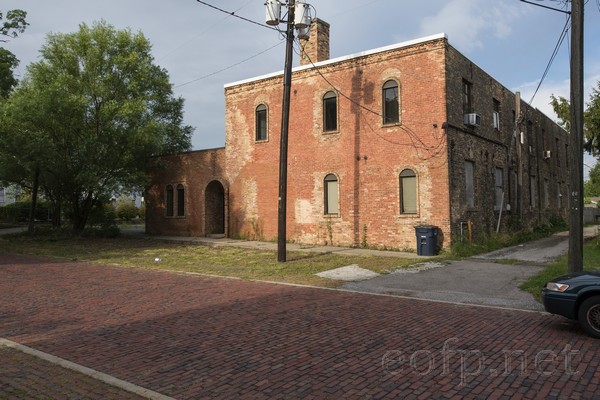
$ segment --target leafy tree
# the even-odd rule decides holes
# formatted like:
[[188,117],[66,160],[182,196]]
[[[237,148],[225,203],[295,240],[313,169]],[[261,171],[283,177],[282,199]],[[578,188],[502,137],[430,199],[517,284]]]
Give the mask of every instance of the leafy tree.
[[0,109],[0,130],[5,127],[0,139],[0,171],[2,179],[32,185],[38,170],[40,186],[49,200],[71,220],[74,232],[80,234],[84,229],[91,211],[100,198],[126,191],[140,190],[145,184],[149,157],[164,153],[188,150],[193,129],[189,126],[183,126],[183,99],[174,97],[167,72],[154,64],[149,41],[140,33],[132,33],[129,29],[118,30],[102,20],[90,26],[82,24],[77,32],[70,34],[50,34],[40,52],[41,60],[28,66],[26,77]]
[[[0,97],[7,97],[10,92],[17,83],[13,73],[14,69],[18,66],[19,61],[13,53],[5,49],[0,47]],[[16,38],[21,33],[23,33],[28,25],[26,18],[27,13],[22,10],[17,9],[6,12],[6,19],[0,10],[0,37]],[[0,42],[7,42],[7,39],[0,39]],[[1,20],[5,20],[2,24]]]
[[[584,113],[584,136],[586,141],[585,150],[597,157],[600,156],[600,80],[594,90],[593,88],[590,100]],[[560,121],[559,122],[566,130],[570,130],[570,104],[568,100],[560,96],[559,97],[551,96],[551,104]]]
[[16,57],[13,53],[5,49],[0,47],[0,97],[7,97],[13,88],[17,84],[17,80],[14,78],[13,71],[17,67],[19,62]]
[[593,89],[587,109],[585,113],[585,122],[587,145],[588,150],[598,158],[600,155],[600,81],[599,81],[596,88]]
[[584,183],[584,193],[585,197],[600,197],[600,163],[596,163],[596,165],[590,170],[589,175],[589,180]]
[[[0,23],[3,19],[4,21],[0,26],[0,36],[12,38],[16,38],[20,34],[24,32],[26,28],[29,24],[26,21],[27,12],[19,9],[14,10],[10,10],[7,12],[5,17],[1,10],[0,13]],[[0,39],[0,42],[6,42],[6,39]]]

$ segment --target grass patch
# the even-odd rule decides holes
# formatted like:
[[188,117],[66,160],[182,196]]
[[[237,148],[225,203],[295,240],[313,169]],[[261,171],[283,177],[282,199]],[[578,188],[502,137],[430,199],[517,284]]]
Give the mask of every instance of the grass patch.
[[[550,264],[539,273],[520,286],[521,289],[530,293],[538,300],[541,288],[549,281],[555,278],[568,273],[568,256],[564,255],[556,260],[554,263]],[[583,257],[584,261],[584,270],[596,270],[600,268],[600,243],[596,240],[584,244],[584,253]]]
[[301,252],[288,252],[286,264],[277,262],[276,252],[252,250],[230,247],[214,248],[196,244],[184,244],[124,236],[117,238],[85,237],[74,238],[62,233],[45,233],[31,237],[23,234],[8,235],[0,238],[0,252],[5,252],[52,257],[128,267],[189,272],[241,278],[244,279],[273,281],[331,287],[340,286],[343,282],[317,277],[316,273],[356,263],[361,267],[379,273],[386,273],[396,269],[409,266],[422,261],[418,259],[406,259],[393,257],[371,256],[348,256],[332,254],[321,254]]

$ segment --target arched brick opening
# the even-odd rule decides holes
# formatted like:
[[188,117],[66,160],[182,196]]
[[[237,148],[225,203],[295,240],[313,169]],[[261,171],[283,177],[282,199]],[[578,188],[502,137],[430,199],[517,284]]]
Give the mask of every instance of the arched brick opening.
[[205,231],[206,235],[218,235],[225,234],[225,190],[221,182],[214,180],[207,185],[205,192]]

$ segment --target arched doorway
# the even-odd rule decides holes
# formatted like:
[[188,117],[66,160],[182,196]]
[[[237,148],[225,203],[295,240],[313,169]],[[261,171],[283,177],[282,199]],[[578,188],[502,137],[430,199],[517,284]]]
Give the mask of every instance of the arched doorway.
[[225,191],[221,182],[214,180],[207,185],[205,192],[205,235],[225,235]]

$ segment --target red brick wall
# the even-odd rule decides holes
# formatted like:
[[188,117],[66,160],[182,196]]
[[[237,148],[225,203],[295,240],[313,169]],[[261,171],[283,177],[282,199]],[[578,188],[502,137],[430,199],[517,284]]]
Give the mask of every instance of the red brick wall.
[[[293,73],[289,134],[287,240],[304,243],[406,249],[416,249],[415,226],[432,225],[439,228],[438,244],[445,249],[460,239],[461,223],[471,222],[475,239],[494,233],[499,215],[494,209],[495,168],[502,168],[507,203],[512,204],[512,211],[506,210],[500,223],[505,232],[515,220],[513,173],[515,166],[513,131],[514,95],[448,44],[444,37],[327,63],[317,68],[299,68]],[[235,238],[275,240],[277,236],[279,154],[281,123],[282,75],[275,75],[226,86],[226,148],[164,157],[167,168],[153,170],[153,179],[147,193],[148,209],[147,229],[151,233],[205,236],[213,231],[214,213],[206,214],[213,203],[205,204],[207,184],[216,179],[224,186],[225,234]],[[559,164],[566,137],[563,131],[542,114],[522,103],[524,124],[533,127],[523,149],[524,203],[529,204],[528,179],[533,174],[537,180],[537,202],[526,210],[518,222],[528,227],[539,225],[553,215],[565,215],[567,202],[560,202],[559,190],[566,194],[566,155]],[[382,125],[382,85],[391,78],[400,86],[400,124]],[[405,168],[417,173],[417,214],[400,213],[399,175]],[[184,218],[166,217],[164,206],[165,186],[181,183],[186,187],[186,214]],[[338,90],[338,129],[334,132],[323,133],[323,96],[330,90]],[[333,173],[339,181],[339,215],[324,215],[324,177]],[[463,123],[462,80],[467,80],[473,84],[473,111],[481,115],[481,127],[469,127]],[[268,108],[268,139],[257,143],[255,139],[255,109],[262,103]],[[464,160],[474,162],[475,208],[466,208]],[[492,116],[494,99],[500,103],[500,130],[493,129]],[[543,160],[543,150],[552,150],[557,158]],[[544,181],[548,181],[548,201],[542,201]]]
[[[150,170],[151,179],[145,195],[146,207],[146,229],[148,233],[153,234],[187,236],[206,236],[206,222],[205,191],[209,183],[215,180],[219,181],[224,187],[227,194],[227,182],[224,169],[225,163],[225,149],[215,149],[213,150],[196,151],[159,157],[151,159],[155,167]],[[183,185],[185,192],[185,216],[177,216],[177,184]],[[166,185],[172,185],[174,189],[174,217],[167,216],[166,209]]]
[[[375,54],[321,67],[320,71],[326,79],[312,69],[298,71],[293,74],[289,137],[288,198],[288,239],[306,243],[344,245],[359,245],[363,242],[372,247],[415,248],[415,225],[430,224],[440,227],[442,239],[449,228],[449,202],[445,136],[441,127],[445,119],[445,41],[441,39],[411,47]],[[227,170],[230,186],[231,233],[243,236],[258,233],[265,239],[275,239],[277,234],[278,174],[282,85],[282,77],[278,76],[226,88],[226,148]],[[399,209],[399,173],[406,168],[411,168],[417,173],[419,206],[417,215],[401,215]],[[395,79],[400,85],[401,123],[394,126],[382,126],[381,86],[389,79]],[[332,88],[328,81],[352,101],[338,95],[338,132],[322,133],[322,96]],[[338,216],[324,216],[323,178],[332,172],[339,179],[340,211]],[[269,141],[256,143],[254,139],[254,112],[258,104],[267,104]]]

